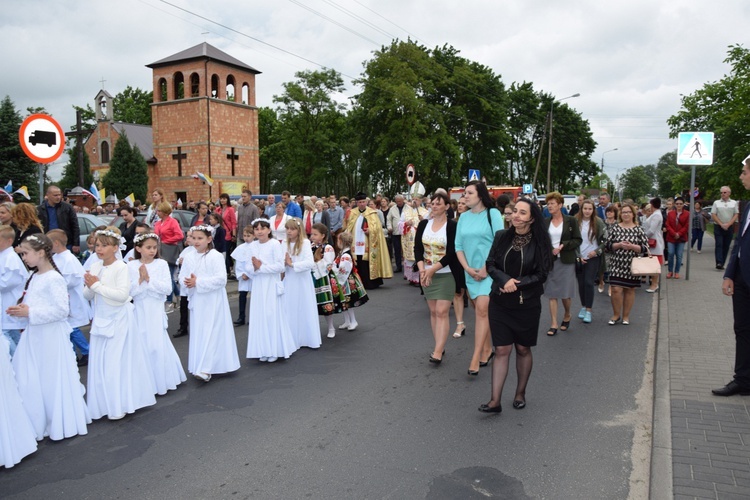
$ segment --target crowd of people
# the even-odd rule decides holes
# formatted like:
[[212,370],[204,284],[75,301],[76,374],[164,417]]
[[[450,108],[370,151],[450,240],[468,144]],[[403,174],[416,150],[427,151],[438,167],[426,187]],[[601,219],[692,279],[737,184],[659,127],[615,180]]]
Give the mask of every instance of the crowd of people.
[[[667,279],[679,279],[684,248],[688,238],[689,215],[681,198],[668,199],[664,210],[658,197],[639,208],[628,199],[614,205],[605,192],[596,202],[582,196],[568,213],[561,193],[548,193],[543,204],[526,197],[492,199],[484,182],[470,182],[457,201],[440,188],[430,196],[368,197],[361,192],[352,198],[293,197],[287,192],[256,201],[246,189],[237,203],[223,192],[216,207],[202,201],[193,204],[195,215],[187,235],[171,215],[174,207],[157,188],[141,222],[138,209],[125,203],[115,211],[123,220],[119,227],[101,226],[90,234],[82,263],[75,256],[79,234],[76,211],[62,200],[60,188],[50,185],[42,205],[0,203],[0,292],[3,334],[0,340],[1,399],[0,458],[8,468],[36,449],[36,442],[50,436],[54,441],[85,433],[91,421],[105,417],[114,421],[149,405],[186,380],[186,373],[167,332],[167,315],[179,306],[180,322],[175,337],[189,335],[187,372],[203,382],[241,368],[234,328],[249,324],[246,358],[270,364],[303,348],[318,349],[323,343],[318,317],[325,317],[325,337],[335,339],[338,330],[354,331],[359,327],[354,310],[369,302],[369,292],[397,273],[425,294],[434,342],[428,363],[442,364],[451,330],[450,309],[454,310],[456,340],[467,334],[463,313],[470,301],[474,311],[474,347],[467,374],[475,376],[492,361],[491,399],[478,410],[500,414],[502,393],[513,349],[518,377],[512,407],[523,410],[541,318],[543,295],[549,302],[551,337],[571,329],[576,289],[582,305],[577,317],[583,323],[593,323],[593,300],[608,284],[612,310],[608,325],[629,325],[636,289],[646,283],[648,292],[658,292],[660,272],[650,276],[632,275],[632,259],[649,253],[668,265]],[[725,188],[711,211],[713,222],[731,233],[739,209]],[[226,291],[228,278],[238,280],[239,313],[233,322]],[[699,252],[707,218],[697,205],[691,234]],[[717,268],[723,268],[729,243],[717,244]],[[81,384],[78,367],[88,365],[86,391]],[[79,329],[90,325],[88,340]]]

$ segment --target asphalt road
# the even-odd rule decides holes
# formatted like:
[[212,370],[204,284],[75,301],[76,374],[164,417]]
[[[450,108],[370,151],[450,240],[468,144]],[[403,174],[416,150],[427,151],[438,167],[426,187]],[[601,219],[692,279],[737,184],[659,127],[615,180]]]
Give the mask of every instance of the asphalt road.
[[[611,309],[606,294],[596,296],[593,324],[585,325],[574,317],[570,332],[547,338],[548,314],[544,306],[539,344],[534,350],[535,364],[527,394],[527,408],[519,411],[511,407],[516,374],[512,367],[503,397],[503,414],[478,413],[477,406],[489,400],[490,368],[482,368],[478,378],[466,375],[473,344],[473,314],[467,313],[468,335],[458,340],[450,338],[442,365],[427,363],[432,344],[427,307],[418,292],[398,276],[370,294],[370,302],[355,311],[360,326],[356,332],[342,332],[317,350],[302,349],[287,360],[268,365],[244,359],[248,327],[236,329],[242,369],[204,384],[192,378],[168,395],[157,398],[157,405],[115,422],[101,420],[89,426],[89,435],[57,442],[43,441],[38,451],[10,470],[0,469],[0,498],[152,499],[223,498],[546,498],[563,499],[624,498],[628,497],[634,429],[635,395],[643,380],[652,297],[639,290],[630,326],[607,326]],[[173,340],[186,367],[188,338]],[[177,313],[169,315],[171,332],[177,329]]]

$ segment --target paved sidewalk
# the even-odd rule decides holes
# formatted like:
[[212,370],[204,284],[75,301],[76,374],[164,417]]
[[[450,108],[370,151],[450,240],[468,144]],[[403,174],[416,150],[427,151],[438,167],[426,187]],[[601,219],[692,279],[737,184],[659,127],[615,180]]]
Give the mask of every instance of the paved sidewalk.
[[656,372],[654,445],[651,498],[680,498],[750,499],[750,397],[735,396],[728,398],[713,396],[710,389],[723,386],[732,379],[735,352],[731,300],[720,292],[723,272],[715,269],[713,237],[706,234],[702,253],[692,252],[691,257],[690,280],[686,282],[684,265],[680,280],[666,280],[666,265],[661,278],[660,309]]

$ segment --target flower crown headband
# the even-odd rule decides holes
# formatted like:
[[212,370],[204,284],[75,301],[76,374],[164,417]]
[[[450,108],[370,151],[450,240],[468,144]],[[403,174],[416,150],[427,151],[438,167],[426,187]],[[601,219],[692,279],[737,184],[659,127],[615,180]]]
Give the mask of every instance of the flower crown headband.
[[263,223],[269,226],[270,228],[270,224],[269,220],[261,217],[260,217],[253,220],[250,225],[253,227],[258,223]]
[[125,238],[111,230],[105,230],[98,230],[94,233],[98,236],[100,235],[117,239],[120,242],[118,247],[121,251],[126,249],[126,242]]
[[137,234],[134,238],[133,240],[135,244],[137,244],[147,239],[155,239],[159,243],[160,239],[158,235],[154,233],[143,233],[141,234]]
[[213,226],[202,224],[203,225],[194,226],[190,228],[188,232],[191,233],[195,231],[201,231],[209,233],[212,235],[214,234],[214,230]]

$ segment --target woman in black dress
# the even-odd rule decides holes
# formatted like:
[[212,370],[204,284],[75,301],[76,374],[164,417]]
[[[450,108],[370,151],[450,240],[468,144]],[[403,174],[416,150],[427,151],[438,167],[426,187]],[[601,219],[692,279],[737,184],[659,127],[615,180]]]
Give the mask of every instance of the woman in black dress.
[[492,368],[491,401],[478,407],[480,411],[491,413],[501,413],[501,395],[508,371],[510,353],[515,345],[518,380],[513,405],[516,410],[526,407],[525,391],[533,365],[531,347],[536,345],[541,311],[541,296],[544,292],[543,285],[552,267],[552,248],[541,211],[537,205],[526,199],[521,199],[515,204],[510,229],[496,233],[486,264],[488,274],[493,280],[488,313],[493,346],[496,358]]

